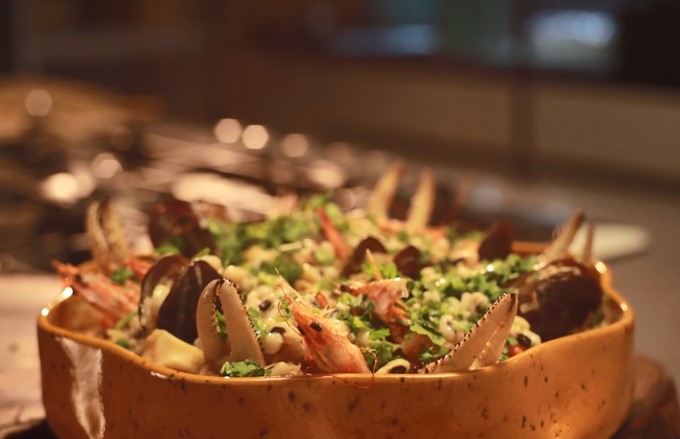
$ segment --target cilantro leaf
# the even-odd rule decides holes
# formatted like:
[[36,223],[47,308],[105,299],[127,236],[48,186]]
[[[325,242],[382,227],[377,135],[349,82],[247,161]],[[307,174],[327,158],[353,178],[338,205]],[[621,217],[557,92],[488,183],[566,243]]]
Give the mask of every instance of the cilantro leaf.
[[[378,264],[377,268],[380,275],[383,279],[393,279],[401,276],[396,265],[393,261],[382,265]],[[375,275],[373,266],[370,261],[367,261],[362,264],[362,270],[365,275],[371,279],[375,280]]]
[[227,331],[225,318],[223,314],[220,310],[216,310],[215,312],[216,328],[222,342],[225,342],[227,339]]
[[427,328],[418,322],[414,322],[414,323],[410,325],[410,330],[415,333],[426,336],[435,344],[438,346],[442,346],[447,340],[436,330]]
[[117,283],[121,285],[125,284],[126,281],[135,278],[134,271],[127,267],[122,267],[113,272],[110,277],[112,281]]
[[220,370],[221,375],[228,377],[252,377],[265,376],[269,373],[259,363],[249,360],[238,362],[225,362]]
[[292,285],[302,274],[302,266],[293,260],[289,255],[279,254],[272,263],[262,263],[261,269],[266,272],[272,274],[277,274],[277,272]]

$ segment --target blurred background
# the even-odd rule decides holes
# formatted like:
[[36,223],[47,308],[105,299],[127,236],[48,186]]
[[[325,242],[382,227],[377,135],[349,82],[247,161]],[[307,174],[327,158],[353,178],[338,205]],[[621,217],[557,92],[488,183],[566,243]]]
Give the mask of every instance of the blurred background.
[[659,360],[680,379],[678,320],[680,272],[675,266],[680,240],[680,5],[676,0],[493,0],[473,2],[454,0],[404,0],[174,1],[7,0],[0,2],[0,273],[47,273],[54,259],[80,261],[88,257],[83,228],[83,209],[92,198],[110,195],[119,199],[132,233],[143,234],[145,208],[167,193],[186,199],[207,198],[250,212],[264,209],[276,193],[338,190],[345,208],[361,202],[363,192],[397,156],[409,159],[404,194],[422,166],[432,166],[438,177],[439,205],[445,210],[462,190],[466,193],[460,215],[483,226],[501,218],[510,219],[520,239],[545,241],[574,208],[582,206],[599,227],[595,254],[611,263],[617,288],[632,302],[638,316],[637,350]]

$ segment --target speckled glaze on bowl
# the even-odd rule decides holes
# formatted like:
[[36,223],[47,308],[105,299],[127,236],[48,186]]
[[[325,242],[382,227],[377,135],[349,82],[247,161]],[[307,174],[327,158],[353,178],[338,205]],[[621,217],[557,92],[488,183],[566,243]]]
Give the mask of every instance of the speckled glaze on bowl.
[[42,374],[43,399],[49,425],[58,436],[64,438],[102,437],[107,438],[358,438],[453,437],[504,438],[608,438],[616,431],[626,416],[632,395],[632,357],[634,318],[629,304],[611,288],[609,274],[603,273],[603,282],[615,320],[607,326],[546,342],[502,363],[476,371],[452,374],[372,376],[368,374],[293,378],[252,378],[228,379],[187,374],[152,364],[112,343],[60,327],[62,309],[68,299],[63,298],[43,310],[37,321]]

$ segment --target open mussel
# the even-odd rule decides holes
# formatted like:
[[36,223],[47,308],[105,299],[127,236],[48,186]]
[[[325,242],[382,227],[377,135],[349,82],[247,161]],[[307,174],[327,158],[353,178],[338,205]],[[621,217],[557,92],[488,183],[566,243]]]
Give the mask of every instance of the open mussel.
[[478,256],[479,260],[485,260],[492,261],[498,259],[505,259],[512,251],[512,243],[514,240],[514,235],[511,227],[507,223],[499,222],[493,224],[485,233],[478,247]]
[[[193,343],[197,337],[196,320],[196,313],[199,297],[206,286],[212,281],[221,278],[220,274],[208,263],[202,260],[197,260],[184,267],[173,284],[167,296],[159,308],[156,323],[156,328],[166,330],[178,338],[188,343]],[[176,265],[168,263],[167,270],[176,270]]]
[[584,215],[581,210],[577,210],[557,233],[554,239],[538,257],[539,262],[534,270],[513,281],[508,287],[517,289],[519,300],[518,314],[530,322],[532,330],[541,336],[543,342],[581,330],[589,322],[589,317],[600,308],[603,294],[599,274],[593,265],[591,259],[593,236],[593,227],[589,228],[587,244],[579,256],[570,256],[568,249],[577,231],[583,223]]
[[600,284],[599,275],[594,269],[573,259],[569,258],[551,262],[539,268],[527,276],[517,290],[519,297],[519,314],[530,322],[532,330],[541,336],[542,341],[551,340],[574,332],[583,328],[590,315],[598,310],[601,304],[603,292]]
[[174,284],[182,273],[185,267],[189,264],[189,260],[181,255],[169,255],[161,258],[151,267],[141,281],[139,309],[138,311],[141,327],[148,332],[156,327],[156,321],[160,307]]

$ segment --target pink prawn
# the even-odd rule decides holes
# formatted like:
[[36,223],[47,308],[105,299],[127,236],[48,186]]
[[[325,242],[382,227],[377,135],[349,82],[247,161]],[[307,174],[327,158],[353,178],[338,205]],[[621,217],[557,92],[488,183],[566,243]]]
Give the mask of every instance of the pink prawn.
[[83,270],[73,265],[56,262],[53,264],[66,285],[71,287],[89,303],[109,318],[101,324],[105,327],[109,327],[122,318],[137,308],[140,294],[138,284],[128,281],[122,286],[99,272]]
[[284,293],[286,301],[290,304],[293,317],[313,361],[322,370],[329,373],[370,373],[371,371],[359,347],[353,344],[347,337],[343,335],[334,327],[329,319],[319,314],[313,312],[311,306],[298,301]]

